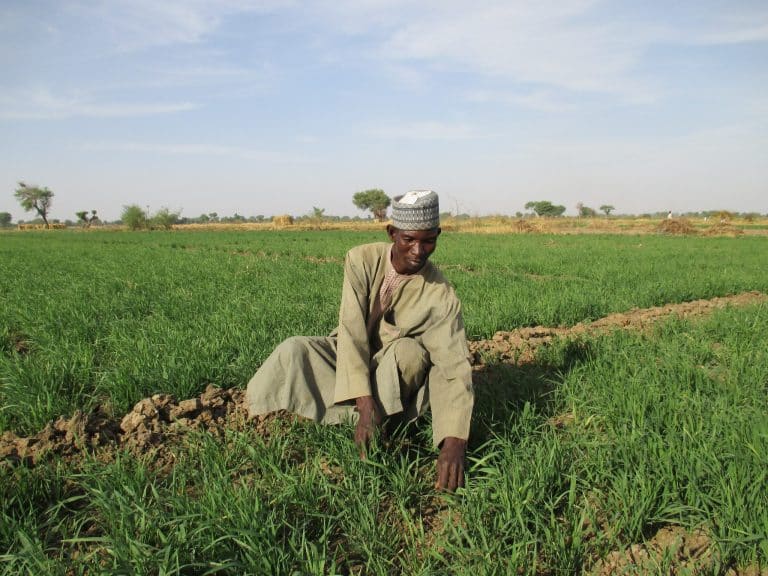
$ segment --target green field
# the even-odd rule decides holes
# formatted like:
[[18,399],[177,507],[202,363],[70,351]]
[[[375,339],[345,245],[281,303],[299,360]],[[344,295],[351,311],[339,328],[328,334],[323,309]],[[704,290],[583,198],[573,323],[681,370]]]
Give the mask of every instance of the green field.
[[[177,462],[171,473],[153,466],[152,457],[122,453],[105,461],[96,455],[38,466],[4,465],[1,469],[0,568],[4,573],[267,574],[508,574],[572,574],[591,569],[597,558],[649,537],[661,526],[703,527],[712,538],[713,559],[699,573],[718,574],[735,565],[768,565],[768,306],[722,310],[699,321],[669,320],[648,331],[588,336],[542,349],[532,365],[492,365],[479,377],[467,489],[455,496],[438,495],[432,489],[435,454],[429,443],[429,423],[399,435],[365,462],[356,457],[349,428],[295,423],[266,439],[252,431],[231,431],[222,438],[199,432],[173,447]],[[385,239],[384,234],[353,232],[67,232],[0,233],[0,430],[30,435],[58,416],[101,405],[120,416],[140,399],[160,391],[184,398],[196,396],[209,384],[241,388],[279,340],[294,334],[326,334],[335,326],[345,250],[359,243]],[[456,287],[463,304],[468,336],[475,339],[523,326],[566,326],[621,311],[755,290],[768,293],[765,237],[724,238],[445,234],[433,258]],[[669,573],[671,559],[660,559],[657,573]],[[568,414],[567,426],[552,425],[552,417]]]

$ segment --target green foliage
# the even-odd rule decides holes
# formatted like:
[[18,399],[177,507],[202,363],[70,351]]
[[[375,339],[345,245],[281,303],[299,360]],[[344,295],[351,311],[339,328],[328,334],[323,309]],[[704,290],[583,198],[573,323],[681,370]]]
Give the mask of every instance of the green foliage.
[[[65,460],[4,467],[0,484],[0,556],[4,573],[76,573],[377,574],[589,574],[597,559],[651,536],[659,526],[706,527],[714,540],[712,566],[697,565],[698,573],[721,574],[720,567],[764,566],[768,558],[765,542],[768,441],[764,384],[768,375],[768,357],[761,343],[768,339],[768,307],[757,306],[741,310],[725,309],[702,321],[671,320],[646,333],[621,331],[553,346],[529,366],[498,367],[478,386],[474,430],[489,435],[470,444],[467,488],[457,497],[442,496],[433,491],[434,457],[427,424],[401,432],[360,460],[351,441],[352,425],[328,426],[296,422],[263,438],[252,428],[220,434],[197,433],[165,446],[174,459],[171,472],[127,451]],[[560,414],[569,416],[564,425],[553,423]]]
[[600,210],[605,213],[606,216],[609,216],[611,211],[615,210],[615,206],[605,204],[600,206]]
[[173,212],[164,207],[159,210],[150,218],[146,211],[136,204],[124,206],[121,218],[122,222],[131,230],[149,229],[157,229],[170,230],[174,224],[178,223],[180,218],[180,212]]
[[[0,573],[420,574],[588,573],[596,558],[639,542],[664,524],[708,527],[724,566],[768,564],[767,434],[768,306],[721,310],[702,321],[672,320],[644,332],[623,331],[556,344],[540,351],[534,362],[518,366],[493,365],[478,374],[467,489],[456,498],[434,493],[434,458],[428,421],[376,448],[364,462],[355,454],[351,426],[328,427],[296,422],[263,438],[252,428],[218,434],[199,433],[165,446],[173,461],[172,469],[155,466],[155,458],[122,453],[40,461],[34,467],[8,461],[0,468]],[[190,399],[210,384],[242,387],[279,341],[293,334],[327,334],[336,324],[344,252],[358,243],[386,239],[382,232],[184,232],[141,234],[95,231],[88,234],[4,234],[0,250],[0,272],[0,431],[35,432],[51,419],[102,403],[120,417],[138,400],[159,391]],[[524,325],[570,325],[625,310],[752,290],[767,292],[764,239],[444,234],[434,258],[462,297],[467,331],[474,338]],[[566,425],[553,425],[552,416],[570,415]]]
[[157,211],[152,218],[150,223],[152,228],[157,228],[166,230],[170,230],[174,224],[178,222],[180,216],[180,212],[173,212],[164,207]]
[[527,209],[532,209],[538,216],[551,217],[555,217],[562,216],[566,210],[565,206],[552,204],[552,202],[544,200],[546,201],[530,201],[526,203],[524,207]]
[[12,221],[12,215],[8,212],[0,212],[0,227],[6,227],[10,225]]
[[147,214],[141,207],[135,204],[125,205],[121,215],[121,222],[131,230],[138,230],[147,228],[149,224]]
[[46,227],[50,227],[47,217],[52,201],[54,193],[46,187],[28,186],[23,182],[19,182],[15,194],[17,200],[25,211],[30,211],[34,210],[42,219]]
[[[170,235],[135,235],[127,232],[95,231],[87,235],[61,237],[38,233],[5,236],[0,244],[0,262],[15,273],[0,275],[4,306],[0,308],[0,326],[11,327],[24,341],[28,354],[0,356],[0,395],[13,393],[14,399],[0,396],[0,429],[36,430],[48,420],[106,398],[118,410],[126,410],[143,396],[163,391],[187,398],[212,382],[222,386],[242,385],[280,341],[294,334],[327,334],[336,326],[344,253],[354,244],[386,239],[384,232],[175,232]],[[572,325],[636,307],[645,307],[754,290],[768,291],[768,279],[764,272],[764,238],[643,238],[639,246],[637,237],[443,234],[433,259],[455,286],[463,304],[466,329],[469,338],[489,338],[497,331],[523,326]]]
[[593,217],[597,215],[597,212],[593,208],[586,206],[582,203],[578,203],[577,206],[578,215],[581,217]]
[[79,211],[75,213],[78,218],[78,220],[82,226],[87,228],[91,226],[94,221],[98,220],[97,211],[92,209],[89,216],[88,211]]
[[368,210],[380,221],[386,220],[386,212],[391,203],[391,200],[382,189],[369,189],[367,190],[358,192],[353,195],[353,202],[356,207],[361,210]]
[[318,224],[323,222],[325,218],[325,208],[313,207],[312,212],[309,217],[311,221]]

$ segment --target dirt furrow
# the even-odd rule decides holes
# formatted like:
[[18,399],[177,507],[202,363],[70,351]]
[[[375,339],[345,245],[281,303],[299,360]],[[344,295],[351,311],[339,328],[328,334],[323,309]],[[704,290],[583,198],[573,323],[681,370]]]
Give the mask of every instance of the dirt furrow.
[[537,348],[552,342],[556,338],[565,338],[599,334],[619,329],[642,329],[671,316],[677,316],[682,318],[700,316],[728,306],[741,306],[768,302],[768,295],[755,291],[734,295],[641,309],[633,309],[627,312],[612,314],[593,322],[577,324],[571,327],[547,327],[539,326],[495,333],[491,339],[475,341],[469,343],[475,365],[482,365],[487,359],[518,364],[533,362]]
[[[167,394],[158,394],[140,401],[123,418],[110,416],[100,405],[87,413],[78,411],[70,418],[61,417],[33,436],[19,437],[10,431],[0,435],[0,467],[22,463],[32,467],[43,459],[55,455],[71,459],[84,451],[101,452],[126,448],[138,453],[156,452],[158,464],[170,464],[163,461],[164,446],[177,440],[191,430],[205,430],[221,434],[225,429],[240,430],[249,427],[264,435],[269,434],[270,422],[281,415],[248,421],[244,401],[244,391],[240,389],[223,389],[210,385],[199,397],[180,401]],[[536,327],[496,333],[492,339],[472,342],[470,346],[476,368],[481,369],[486,358],[519,364],[533,361],[537,348],[560,338],[600,333],[617,329],[640,329],[671,315],[686,317],[707,314],[718,308],[768,302],[768,296],[757,291],[742,294],[612,314],[594,322],[579,324],[569,328]]]

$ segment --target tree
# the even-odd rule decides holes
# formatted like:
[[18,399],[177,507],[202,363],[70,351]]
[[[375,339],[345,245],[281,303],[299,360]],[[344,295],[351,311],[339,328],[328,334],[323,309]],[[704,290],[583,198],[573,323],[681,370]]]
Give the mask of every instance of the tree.
[[312,212],[308,214],[307,219],[312,223],[316,225],[322,224],[326,219],[325,212],[325,208],[313,207]]
[[148,223],[147,213],[139,206],[135,204],[130,205],[124,205],[121,219],[124,225],[125,225],[131,230],[139,230],[147,227]]
[[529,201],[523,206],[527,209],[532,209],[538,216],[553,217],[561,216],[566,210],[565,206],[552,204],[550,201]]
[[152,219],[151,223],[153,228],[157,227],[167,230],[171,229],[173,225],[177,223],[180,216],[180,212],[172,212],[167,208],[164,207],[157,211]]
[[371,189],[355,193],[353,197],[353,203],[358,209],[365,210],[370,210],[374,216],[380,221],[384,221],[386,218],[387,209],[392,202],[382,189]]
[[579,217],[592,217],[596,216],[597,212],[592,208],[584,205],[583,203],[579,202],[576,206]]
[[37,186],[28,186],[23,182],[19,182],[18,187],[15,192],[15,196],[25,211],[35,210],[42,219],[46,228],[50,227],[47,217],[52,201],[54,193],[46,187],[41,188]]
[[98,220],[97,211],[95,210],[91,210],[91,215],[89,216],[87,211],[80,211],[76,212],[78,219],[84,228],[89,228],[93,222],[93,221]]
[[605,204],[601,205],[599,209],[605,213],[606,217],[609,216],[611,211],[615,210],[614,206]]
[[0,212],[0,227],[4,227],[8,226],[11,222],[12,220],[12,216],[10,213],[6,212]]

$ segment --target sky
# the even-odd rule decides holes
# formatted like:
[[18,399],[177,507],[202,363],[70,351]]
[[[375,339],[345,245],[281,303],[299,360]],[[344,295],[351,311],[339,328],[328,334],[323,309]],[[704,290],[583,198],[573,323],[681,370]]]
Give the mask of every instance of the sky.
[[19,181],[53,190],[52,218],[76,220],[75,211],[96,209],[104,220],[118,219],[124,205],[137,204],[152,212],[165,207],[191,218],[203,213],[301,216],[321,207],[329,215],[365,215],[351,203],[354,192],[380,187],[392,198],[413,189],[434,189],[441,197],[441,211],[474,215],[515,214],[529,201],[548,200],[575,214],[577,202],[596,209],[605,203],[626,214],[712,210],[768,213],[768,3],[764,0],[597,1],[589,0],[491,1],[336,0],[3,0],[0,4],[0,210],[28,220],[13,194]]

